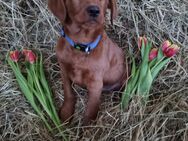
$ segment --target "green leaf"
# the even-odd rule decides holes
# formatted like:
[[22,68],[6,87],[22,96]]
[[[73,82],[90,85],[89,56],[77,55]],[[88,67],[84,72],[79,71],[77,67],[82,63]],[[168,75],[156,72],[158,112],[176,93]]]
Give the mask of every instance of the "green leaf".
[[139,78],[138,83],[137,95],[138,94],[143,90],[139,90],[143,88],[141,88],[142,86],[142,80],[147,77],[145,76],[148,74],[146,74],[149,68],[148,61],[149,63],[149,53],[151,49],[152,45],[152,42],[150,41],[149,40],[146,46],[146,48],[144,53],[144,57],[141,64],[139,68],[140,70]]
[[141,95],[143,100],[142,102],[144,106],[147,102],[147,100],[149,96],[149,92],[151,88],[151,86],[153,82],[153,80],[150,69],[148,69],[145,79],[144,77],[143,79],[138,92],[140,96]]
[[131,75],[134,76],[136,72],[136,66],[134,57],[130,58],[132,59],[132,64]]
[[129,102],[131,98],[131,85],[130,87],[131,83],[128,83],[126,88],[123,93],[123,95],[121,101],[121,109],[125,109],[128,105]]
[[[137,71],[136,68],[130,77],[130,79],[128,81],[126,88],[123,93],[121,101],[121,108],[124,109],[127,107],[130,100],[134,94],[137,88],[137,83],[139,75],[140,70],[138,69]],[[133,61],[133,65],[135,65],[134,63]],[[134,70],[134,67],[133,68]]]
[[141,94],[145,94],[148,93],[151,87],[151,85],[153,81],[153,79],[150,69],[148,69],[145,77],[142,79],[140,88],[139,91],[140,89],[139,93]]
[[156,63],[151,69],[150,67],[152,73],[153,69],[154,71],[156,67],[167,58],[164,57],[162,58],[158,61]]
[[144,53],[144,57],[142,61],[142,62],[147,63],[148,63],[149,59],[149,54],[152,46],[152,42],[150,41],[148,41],[147,45],[146,43],[146,48]]
[[148,67],[149,57],[149,53],[151,49],[152,43],[153,42],[148,41],[148,43],[146,45],[146,49],[145,50],[143,59],[140,66],[140,76],[139,81],[141,81],[141,80],[146,74]]
[[159,48],[158,51],[157,57],[157,61],[161,60],[164,56],[163,53],[162,48]]
[[54,106],[52,98],[52,94],[51,90],[50,90],[45,76],[43,66],[42,55],[40,52],[39,70],[39,73],[40,81],[46,93],[46,95],[49,101],[49,104],[53,113],[54,120],[59,124],[60,124],[60,121],[58,115]]
[[52,93],[49,87],[44,73],[43,64],[42,54],[40,52],[40,59],[38,63],[38,69],[40,82],[45,93],[47,98],[47,102],[48,102],[51,113],[51,119],[55,125],[56,127],[59,131],[64,139],[65,140],[67,140],[66,136],[64,135],[65,134],[60,131],[64,130],[60,127],[61,125],[61,123],[56,110],[54,106],[54,104],[52,98]]
[[141,49],[142,59],[142,61],[139,68],[140,70],[139,78],[138,83],[138,90],[141,84],[141,81],[146,74],[148,67],[149,55],[150,49],[151,51],[152,42],[150,41],[148,41],[146,45],[146,47],[145,47],[143,41],[142,44],[142,48],[144,47],[146,48],[144,49]]
[[137,69],[135,74],[133,75],[135,76],[132,76],[131,80],[130,84],[131,82],[130,86],[131,84],[131,89],[134,89],[137,85],[135,84],[137,84],[140,72],[140,69]]
[[138,80],[138,85],[137,94],[139,94],[140,88],[142,84],[143,83],[141,83],[144,78],[145,78],[148,68],[148,63],[147,63],[140,65],[139,70],[140,70],[138,76],[139,77]]
[[146,47],[144,41],[144,39],[142,39],[141,54],[142,60],[143,60],[145,52]]
[[149,68],[151,69],[157,62],[157,58],[154,58],[149,64]]
[[168,61],[169,63],[170,58],[167,58],[162,61],[159,61],[161,62],[157,64],[154,69],[151,70],[151,74],[153,79],[155,79],[155,78],[158,74],[161,69],[165,66]]

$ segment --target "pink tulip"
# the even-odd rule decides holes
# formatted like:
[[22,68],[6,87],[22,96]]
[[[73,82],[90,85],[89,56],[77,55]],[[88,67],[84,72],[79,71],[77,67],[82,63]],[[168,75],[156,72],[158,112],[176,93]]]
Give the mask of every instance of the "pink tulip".
[[157,57],[158,52],[158,48],[154,48],[150,51],[149,56],[149,61],[151,61],[155,58]]
[[167,40],[163,42],[162,45],[162,51],[166,50],[168,47],[172,45],[172,43],[168,40]]
[[179,50],[180,49],[176,44],[172,44],[172,45],[165,49],[163,52],[166,57],[171,57],[175,55]]
[[17,62],[18,62],[19,58],[19,51],[17,50],[13,51],[10,51],[10,54],[9,54],[12,61]]
[[139,37],[138,40],[138,48],[140,49],[142,46],[142,42],[144,42],[145,47],[147,43],[147,39],[144,35],[143,37]]
[[25,56],[27,61],[28,61],[32,64],[36,62],[36,55],[31,51],[33,50],[29,50],[25,49],[22,51]]

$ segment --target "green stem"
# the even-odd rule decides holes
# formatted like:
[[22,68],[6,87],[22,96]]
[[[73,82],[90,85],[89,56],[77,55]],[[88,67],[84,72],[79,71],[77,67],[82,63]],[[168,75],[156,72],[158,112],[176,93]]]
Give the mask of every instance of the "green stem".
[[60,120],[58,116],[52,100],[52,94],[50,89],[49,88],[46,78],[44,74],[44,71],[42,61],[42,54],[40,54],[39,70],[39,74],[41,83],[43,87],[46,91],[46,94],[49,100],[49,103],[52,109],[53,113],[54,116],[57,123],[60,124],[61,124]]
[[25,78],[21,73],[21,71],[19,67],[18,63],[15,63],[10,60],[8,60],[8,62],[12,69],[16,77],[16,79],[20,87],[20,88],[25,96],[26,98],[34,109],[44,122],[49,130],[53,130],[52,129],[42,114],[40,109],[39,109],[35,103],[33,93],[30,91],[29,90],[26,79]]
[[155,69],[165,58],[166,57],[162,57],[151,69],[151,73],[154,69],[155,71]]

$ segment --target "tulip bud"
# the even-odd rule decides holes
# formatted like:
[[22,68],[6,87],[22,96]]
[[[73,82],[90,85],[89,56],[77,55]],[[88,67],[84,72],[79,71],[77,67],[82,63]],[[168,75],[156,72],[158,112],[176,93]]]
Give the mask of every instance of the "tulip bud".
[[140,49],[142,46],[142,42],[144,42],[144,46],[146,46],[147,42],[147,39],[144,35],[143,37],[139,37],[138,40],[138,48]]
[[176,44],[172,44],[172,45],[165,49],[163,52],[166,57],[171,57],[175,55],[179,50],[180,49]]
[[163,42],[162,45],[162,51],[166,50],[168,47],[172,45],[172,43],[168,40],[167,40]]
[[36,55],[30,50],[23,49],[25,50],[22,51],[25,56],[27,61],[28,61],[32,64],[35,63],[36,59]]
[[150,51],[149,56],[149,61],[151,61],[155,58],[157,57],[158,52],[158,48],[154,48]]
[[13,51],[10,51],[10,54],[9,54],[12,61],[17,62],[19,59],[19,51],[17,50]]

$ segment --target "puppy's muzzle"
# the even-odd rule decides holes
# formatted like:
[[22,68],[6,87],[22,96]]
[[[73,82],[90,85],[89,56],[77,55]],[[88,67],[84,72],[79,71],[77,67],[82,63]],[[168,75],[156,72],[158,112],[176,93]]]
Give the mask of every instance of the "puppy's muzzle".
[[97,18],[99,16],[100,12],[100,10],[98,6],[92,5],[93,6],[88,6],[86,10],[87,10],[88,15],[93,18]]

